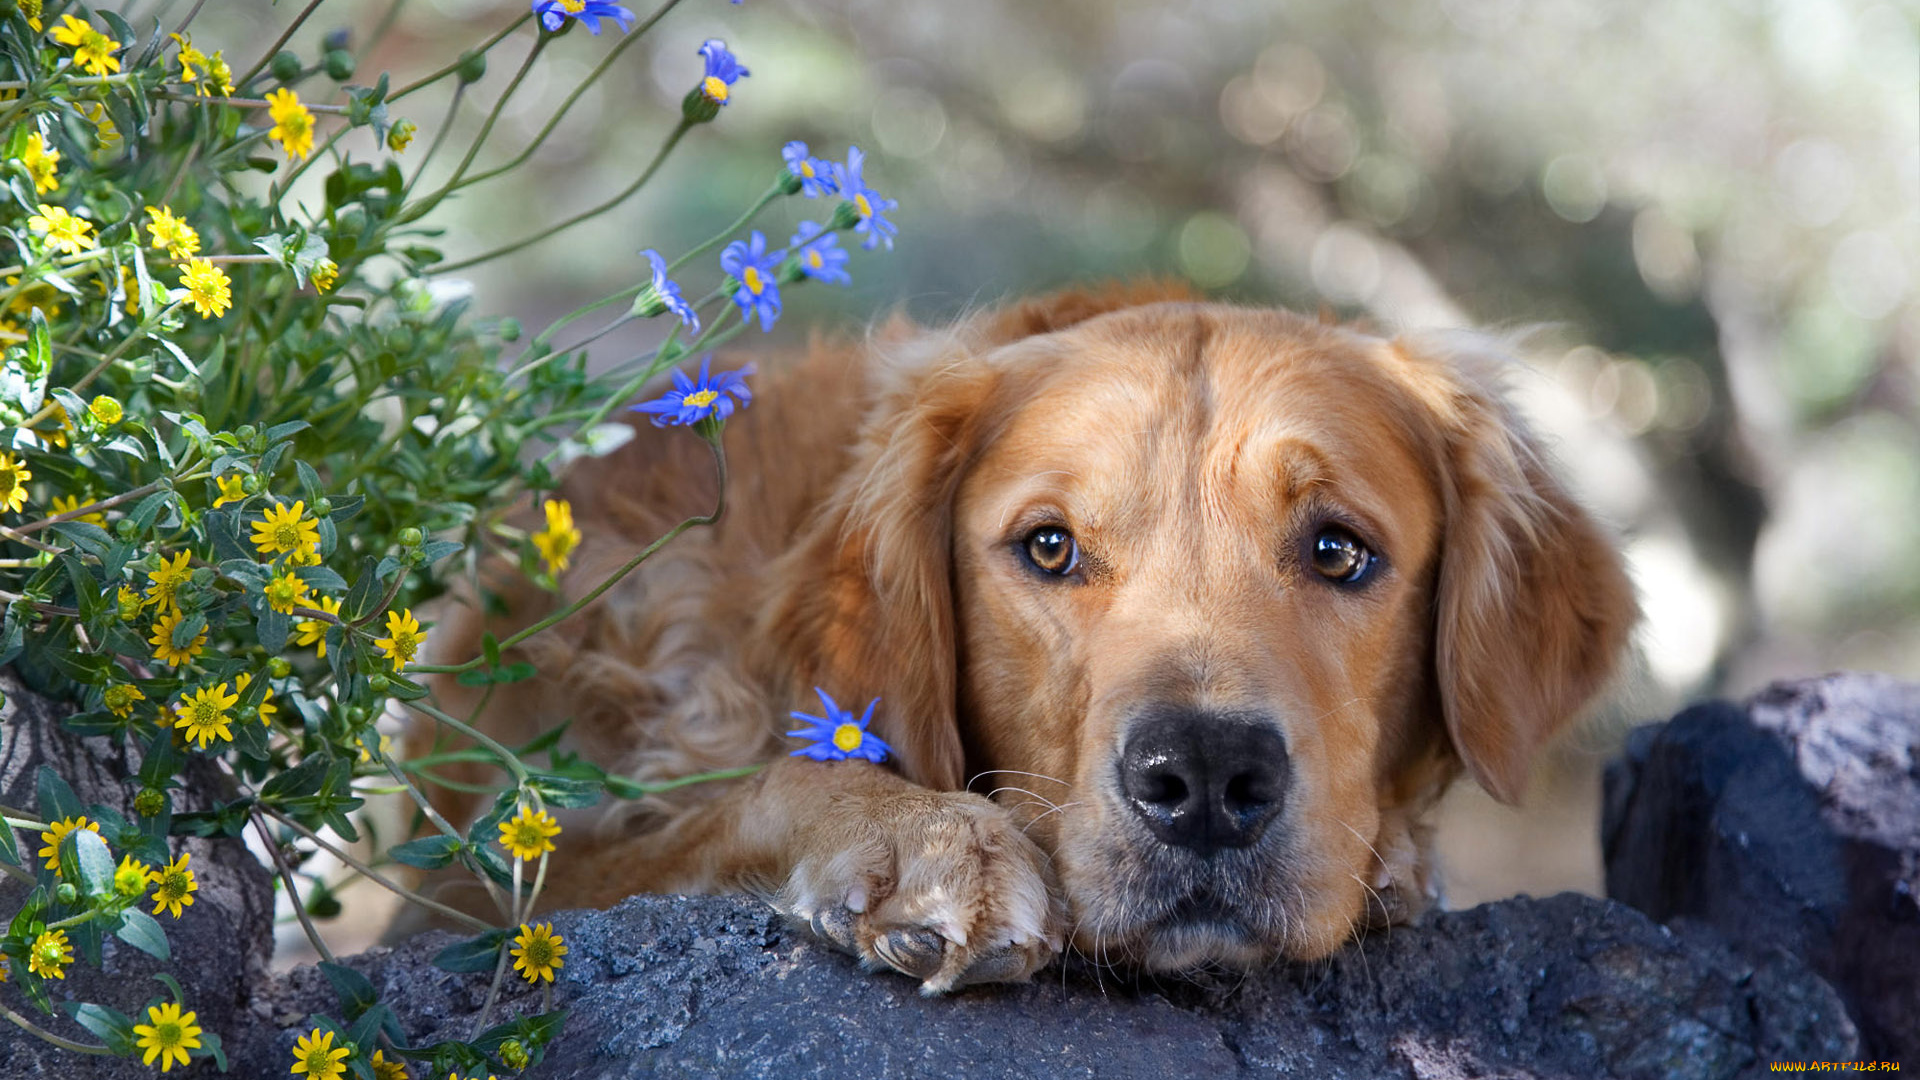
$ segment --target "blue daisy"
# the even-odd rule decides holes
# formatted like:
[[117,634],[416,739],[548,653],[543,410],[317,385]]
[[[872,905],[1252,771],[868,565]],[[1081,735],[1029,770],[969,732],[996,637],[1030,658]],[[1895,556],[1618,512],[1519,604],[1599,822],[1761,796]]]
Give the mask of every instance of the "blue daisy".
[[667,277],[667,264],[661,255],[652,248],[641,251],[652,266],[651,283],[642,289],[633,306],[633,314],[642,317],[652,317],[663,312],[670,312],[679,318],[692,335],[700,332],[700,322],[696,311],[685,299],[678,284]]
[[845,267],[850,258],[850,252],[837,246],[837,234],[812,221],[804,220],[799,223],[798,230],[789,243],[801,272],[808,278],[833,284],[851,285],[851,278]]
[[727,48],[724,42],[718,39],[708,39],[698,51],[705,61],[705,73],[698,90],[712,103],[723,106],[728,103],[732,86],[741,78],[749,76],[750,72],[738,63],[737,59]]
[[833,167],[835,183],[839,193],[857,212],[858,220],[854,230],[866,234],[862,247],[870,250],[882,243],[891,251],[897,226],[882,215],[896,208],[898,201],[885,198],[865,184],[862,173],[865,154],[857,146],[850,147],[846,164],[835,163]]
[[832,164],[810,156],[807,144],[798,140],[787,143],[783,148],[782,154],[788,174],[798,181],[800,194],[808,198],[815,198],[836,192],[832,174]]
[[782,312],[777,277],[777,268],[785,253],[784,249],[768,252],[765,236],[756,229],[747,241],[734,241],[725,248],[721,257],[722,270],[741,282],[732,299],[742,310],[744,318],[750,319],[757,311],[764,332],[769,331]]
[[795,711],[789,716],[808,724],[803,730],[789,732],[787,736],[814,740],[812,744],[791,752],[789,756],[803,756],[818,761],[843,760],[861,758],[877,764],[885,760],[892,749],[868,728],[879,698],[869,703],[861,717],[856,721],[849,711],[841,710],[836,703],[823,689],[816,687],[816,691],[825,708],[826,716],[820,717]]
[[549,32],[559,32],[571,18],[584,23],[590,33],[596,36],[600,33],[600,19],[607,18],[617,23],[623,33],[631,30],[636,18],[631,10],[605,0],[534,0],[530,8],[538,16],[544,29]]
[[682,370],[673,371],[674,388],[657,399],[632,406],[631,411],[651,414],[653,426],[691,425],[711,417],[726,420],[735,409],[734,397],[742,408],[751,402],[752,394],[745,381],[746,376],[753,374],[754,366],[750,364],[740,369],[713,375],[709,373],[710,354],[702,358],[698,380],[690,379]]

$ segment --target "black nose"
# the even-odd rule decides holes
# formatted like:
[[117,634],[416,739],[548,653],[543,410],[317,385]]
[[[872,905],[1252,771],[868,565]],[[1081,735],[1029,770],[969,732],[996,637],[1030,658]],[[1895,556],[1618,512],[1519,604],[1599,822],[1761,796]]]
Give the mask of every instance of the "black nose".
[[1133,724],[1119,761],[1121,789],[1128,804],[1160,841],[1204,854],[1254,844],[1283,805],[1291,767],[1284,740],[1270,723],[1198,711],[1177,711],[1147,716]]

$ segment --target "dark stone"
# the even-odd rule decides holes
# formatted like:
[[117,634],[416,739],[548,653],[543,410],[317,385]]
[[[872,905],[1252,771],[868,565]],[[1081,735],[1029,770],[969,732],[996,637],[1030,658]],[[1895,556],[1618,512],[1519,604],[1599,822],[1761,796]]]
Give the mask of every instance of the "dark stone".
[[1785,951],[1803,958],[1841,992],[1860,1029],[1865,1059],[1920,1064],[1920,786],[1920,687],[1881,676],[1846,674],[1773,686],[1743,706],[1719,702],[1691,708],[1667,723],[1639,730],[1607,772],[1603,834],[1608,894],[1663,922],[1704,924],[1749,954]]
[[[104,943],[101,968],[91,967],[77,953],[65,979],[53,983],[53,999],[105,1004],[146,1023],[142,1003],[169,992],[151,976],[164,970],[180,981],[186,1004],[202,1027],[226,1036],[252,1028],[251,990],[269,977],[274,899],[272,876],[239,839],[173,838],[173,852],[187,851],[199,888],[179,919],[157,916],[169,938],[173,961],[164,963],[109,936]],[[73,711],[26,691],[12,671],[0,669],[0,691],[7,699],[0,711],[0,805],[34,809],[39,766],[49,765],[72,786],[82,805],[106,805],[131,819],[135,786],[125,779],[137,771],[140,759],[105,737],[79,738],[61,729],[58,720]],[[103,1080],[151,1080],[157,1070],[132,1060],[77,1056],[0,1022],[0,1077],[81,1076]],[[0,1000],[52,1033],[95,1045],[100,1041],[61,1011],[45,1017],[12,988],[0,988]],[[0,878],[0,919],[10,918],[25,898],[26,887],[10,878]],[[15,830],[23,861],[43,845],[38,834]],[[184,1076],[215,1075],[212,1065],[196,1062]],[[200,808],[174,792],[176,810]],[[168,1076],[183,1075],[178,1066]]]
[[[1507,900],[1376,935],[1321,964],[1279,967],[1258,975],[1142,982],[1078,964],[1049,969],[1027,985],[973,988],[948,999],[921,999],[909,978],[868,972],[783,925],[765,906],[744,898],[634,897],[609,911],[568,911],[554,920],[571,950],[554,989],[554,1005],[570,1010],[566,1030],[537,1074],[551,1080],[669,1076],[800,1078],[1029,1077],[1445,1077],[1714,1078],[1761,1076],[1774,1060],[1846,1060],[1855,1054],[1855,1034],[1834,991],[1784,952],[1746,961],[1720,943],[1673,934],[1621,904],[1565,893],[1546,900]],[[417,1043],[472,1036],[488,976],[442,973],[429,959],[453,937],[434,934],[346,961],[368,975],[385,1000],[405,1003],[407,1032]],[[282,978],[266,996],[280,1034],[251,1046],[238,1066],[265,1075],[285,1061],[306,1014],[333,1005],[332,989],[314,969],[299,969]],[[540,993],[514,980],[500,1017],[539,1010]]]

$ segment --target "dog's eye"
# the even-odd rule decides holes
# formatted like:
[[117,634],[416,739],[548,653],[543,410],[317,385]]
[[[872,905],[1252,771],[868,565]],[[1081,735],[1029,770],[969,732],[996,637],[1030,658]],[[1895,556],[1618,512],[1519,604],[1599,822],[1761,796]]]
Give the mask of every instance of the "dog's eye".
[[1071,532],[1062,527],[1049,525],[1035,529],[1025,537],[1024,546],[1026,557],[1039,570],[1047,574],[1063,576],[1074,570],[1078,562],[1078,551],[1076,542]]
[[1355,584],[1367,577],[1377,559],[1362,541],[1347,529],[1337,526],[1330,526],[1320,530],[1313,539],[1310,558],[1314,570],[1328,580],[1344,584]]

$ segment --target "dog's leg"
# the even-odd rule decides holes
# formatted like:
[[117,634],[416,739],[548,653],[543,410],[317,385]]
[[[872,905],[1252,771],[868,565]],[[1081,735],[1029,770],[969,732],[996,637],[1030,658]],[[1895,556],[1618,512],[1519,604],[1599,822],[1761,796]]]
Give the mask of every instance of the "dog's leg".
[[782,758],[746,785],[741,797],[711,806],[683,832],[685,868],[712,887],[757,891],[783,914],[863,961],[870,969],[892,968],[921,980],[923,994],[940,994],[971,983],[1023,980],[1046,963],[1062,946],[1066,913],[1044,851],[1024,835],[1003,808],[976,794],[928,790],[874,765],[856,761],[827,763]]

